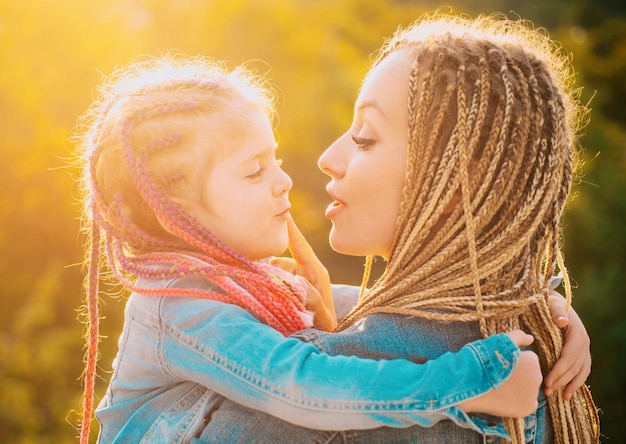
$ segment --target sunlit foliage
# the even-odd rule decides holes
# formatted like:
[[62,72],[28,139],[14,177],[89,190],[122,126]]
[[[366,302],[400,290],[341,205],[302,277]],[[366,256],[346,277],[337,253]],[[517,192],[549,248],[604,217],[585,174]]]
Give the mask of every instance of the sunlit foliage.
[[[83,328],[78,315],[81,304],[82,262],[78,193],[71,180],[71,131],[78,115],[85,110],[102,75],[142,54],[160,55],[167,52],[200,53],[239,64],[245,62],[268,75],[278,91],[280,120],[277,127],[281,156],[295,183],[292,197],[294,216],[329,268],[335,281],[357,283],[362,269],[361,258],[345,259],[331,252],[326,241],[329,224],[322,216],[328,201],[323,189],[327,179],[316,167],[317,156],[350,125],[354,100],[371,53],[400,25],[405,25],[440,2],[400,0],[56,0],[0,1],[0,267],[0,443],[52,443],[75,442],[81,391]],[[571,273],[578,283],[575,304],[591,333],[595,368],[589,383],[601,408],[604,433],[617,443],[624,435],[619,420],[625,416],[626,380],[621,371],[626,354],[626,327],[624,302],[626,250],[626,146],[626,83],[626,20],[623,7],[612,1],[573,1],[469,0],[451,3],[457,11],[517,14],[549,29],[573,54],[585,100],[592,98],[592,119],[581,142],[584,147],[582,174],[567,214],[565,245]],[[123,300],[103,294],[103,335],[99,395],[104,391],[120,328]]]

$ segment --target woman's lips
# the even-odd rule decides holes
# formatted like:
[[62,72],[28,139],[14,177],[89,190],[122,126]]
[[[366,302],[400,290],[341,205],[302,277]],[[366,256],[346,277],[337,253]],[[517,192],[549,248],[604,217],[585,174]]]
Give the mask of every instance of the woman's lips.
[[329,219],[335,216],[339,213],[346,207],[345,203],[336,197],[331,189],[328,186],[326,190],[330,197],[334,200],[327,208],[325,213],[325,217]]
[[325,212],[325,217],[329,219],[331,219],[335,216],[344,208],[345,208],[345,205],[341,204],[340,202],[334,201],[334,202],[330,204],[327,208]]
[[327,219],[331,219],[341,212],[345,207],[346,209],[346,204],[344,203],[333,194],[332,191],[327,189],[328,193],[333,200],[333,204],[332,202],[327,208],[326,206],[326,211],[325,215]]

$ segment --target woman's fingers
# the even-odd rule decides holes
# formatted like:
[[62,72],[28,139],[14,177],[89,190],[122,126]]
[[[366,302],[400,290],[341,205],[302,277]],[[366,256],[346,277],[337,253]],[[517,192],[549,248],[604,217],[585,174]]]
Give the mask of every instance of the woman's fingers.
[[549,395],[565,385],[564,394],[564,398],[569,399],[573,396],[574,392],[584,384],[590,373],[592,363],[590,349],[590,339],[582,321],[574,309],[569,309],[568,314],[569,322],[565,333],[563,350],[559,359],[545,378],[545,394]]
[[548,298],[548,302],[550,311],[553,321],[559,328],[563,328],[567,326],[569,322],[569,317],[566,311],[566,301],[561,294],[551,289]]

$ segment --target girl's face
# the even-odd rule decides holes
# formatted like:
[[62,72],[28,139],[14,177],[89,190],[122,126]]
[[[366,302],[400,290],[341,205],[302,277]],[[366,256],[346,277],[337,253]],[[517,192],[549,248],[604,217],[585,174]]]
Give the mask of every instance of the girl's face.
[[257,260],[284,252],[288,245],[287,220],[290,219],[288,193],[292,186],[291,178],[280,168],[280,161],[276,159],[277,144],[268,118],[259,110],[247,111],[247,123],[245,132],[240,139],[233,141],[233,147],[225,147],[224,153],[216,156],[209,169],[200,172],[206,176],[200,180],[203,188],[201,201],[188,202],[187,210],[228,247],[252,260]]
[[408,138],[408,82],[411,66],[411,58],[407,51],[398,51],[385,59],[370,71],[364,82],[355,105],[354,118],[351,128],[327,149],[320,158],[318,164],[321,170],[332,178],[326,189],[334,201],[326,210],[326,217],[332,221],[329,244],[338,252],[351,255],[378,255],[389,259],[398,216],[406,169]]

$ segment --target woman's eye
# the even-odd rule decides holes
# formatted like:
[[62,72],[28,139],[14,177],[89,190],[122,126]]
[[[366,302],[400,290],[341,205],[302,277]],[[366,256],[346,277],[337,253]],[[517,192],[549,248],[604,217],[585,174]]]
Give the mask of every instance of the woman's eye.
[[359,150],[363,150],[375,143],[375,140],[356,136],[352,136],[353,141],[357,146]]

